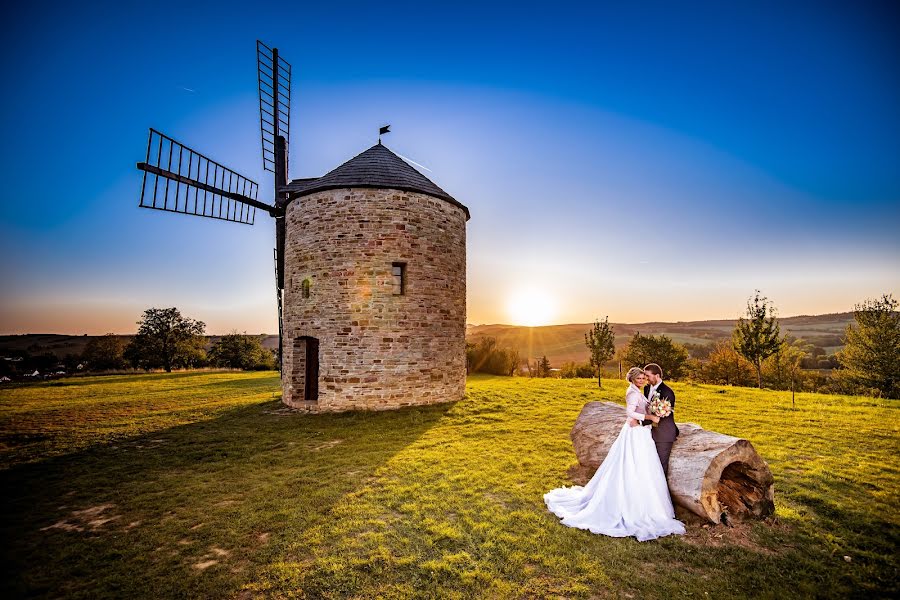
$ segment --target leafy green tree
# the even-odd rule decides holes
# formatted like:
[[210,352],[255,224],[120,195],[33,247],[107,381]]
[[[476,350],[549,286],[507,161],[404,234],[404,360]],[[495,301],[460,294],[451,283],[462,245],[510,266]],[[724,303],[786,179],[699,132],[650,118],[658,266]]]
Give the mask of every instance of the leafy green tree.
[[270,370],[275,368],[275,355],[261,345],[264,336],[257,336],[241,334],[236,331],[232,332],[223,336],[213,344],[208,354],[208,359],[212,365],[223,367],[246,370]]
[[595,371],[598,382],[598,387],[602,388],[602,366],[614,356],[615,352],[614,342],[615,338],[614,333],[608,322],[608,315],[602,322],[595,320],[592,329],[585,333],[585,342],[590,352],[590,357],[589,361],[591,366]]
[[551,372],[551,366],[548,359],[545,354],[538,363],[538,377],[549,377]]
[[642,336],[640,332],[636,332],[623,348],[619,351],[619,359],[626,371],[633,366],[643,366],[654,361],[650,358],[651,354],[651,343],[649,340],[650,336]]
[[795,339],[792,343],[785,339],[776,352],[763,362],[763,378],[769,388],[779,390],[794,389],[801,369],[801,364],[806,355],[805,347],[809,345]]
[[517,350],[499,347],[495,338],[488,336],[480,338],[476,343],[467,342],[466,353],[467,373],[479,372],[509,376],[513,375],[519,367],[520,356]]
[[561,364],[559,373],[561,378],[593,378],[596,374],[595,368],[589,363],[577,363],[573,361],[569,361]]
[[537,359],[533,364],[529,362],[528,365],[530,377],[540,377],[542,378],[549,377],[551,373],[551,366],[549,361],[545,355],[541,359]]
[[198,321],[182,316],[176,307],[162,309],[152,308],[145,310],[139,323],[139,330],[125,350],[125,358],[137,368],[164,368],[168,373],[174,368],[201,366],[204,362],[206,341],[204,337],[205,325],[202,321]]
[[466,369],[468,375],[474,372],[475,353],[477,346],[475,343],[467,339],[465,342],[466,364]]
[[506,349],[507,360],[505,361],[506,367],[506,375],[511,376],[515,374],[518,370],[521,362],[521,358],[518,350],[510,349]]
[[467,342],[467,369],[469,373],[483,372],[490,355],[496,348],[497,343],[495,338],[488,336],[478,338],[477,342]]
[[685,343],[683,345],[688,352],[691,358],[702,360],[707,360],[715,349],[715,344],[713,343],[700,344],[694,343]]
[[782,343],[780,336],[780,327],[777,321],[774,306],[757,290],[754,297],[748,300],[746,318],[742,316],[739,320],[733,333],[733,343],[735,350],[750,362],[756,371],[758,388],[762,388],[762,362],[777,352]]
[[120,336],[108,332],[106,335],[92,338],[88,341],[82,354],[82,360],[87,363],[88,370],[96,371],[121,369],[126,366],[124,355],[126,344]]
[[[81,355],[74,353],[66,353],[63,359],[63,363],[67,372],[73,372],[78,370],[78,365],[82,363],[83,359],[82,359]],[[124,367],[124,360],[123,365]]]
[[900,312],[898,312],[898,301],[888,293],[877,299],[869,299],[854,307],[855,328],[852,324],[846,329],[846,342],[844,348],[836,355],[843,369],[840,373],[841,378],[853,385],[859,385],[876,390],[881,396],[895,399],[900,398]]
[[753,376],[753,367],[745,358],[735,351],[732,344],[727,341],[721,341],[715,345],[709,357],[700,370],[700,379],[707,383],[726,385],[746,386],[751,383]]
[[676,380],[683,378],[687,371],[689,363],[689,354],[684,347],[665,335],[654,336],[652,335],[644,336],[637,331],[621,353],[621,359],[624,365],[642,367],[649,363],[655,363],[662,367],[664,378]]

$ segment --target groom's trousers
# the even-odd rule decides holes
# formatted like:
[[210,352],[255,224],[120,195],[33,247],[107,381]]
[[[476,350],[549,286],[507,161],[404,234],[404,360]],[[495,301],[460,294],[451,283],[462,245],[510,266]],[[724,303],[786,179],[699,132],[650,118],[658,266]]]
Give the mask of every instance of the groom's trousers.
[[673,442],[655,442],[656,449],[665,475],[668,475],[669,458],[673,444]]

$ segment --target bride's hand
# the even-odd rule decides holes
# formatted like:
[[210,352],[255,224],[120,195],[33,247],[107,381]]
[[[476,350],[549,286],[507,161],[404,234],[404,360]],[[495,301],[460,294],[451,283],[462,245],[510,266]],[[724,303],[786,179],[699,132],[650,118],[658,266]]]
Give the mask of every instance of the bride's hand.
[[651,414],[647,414],[647,419],[653,422],[658,424],[660,422],[660,418],[658,416]]

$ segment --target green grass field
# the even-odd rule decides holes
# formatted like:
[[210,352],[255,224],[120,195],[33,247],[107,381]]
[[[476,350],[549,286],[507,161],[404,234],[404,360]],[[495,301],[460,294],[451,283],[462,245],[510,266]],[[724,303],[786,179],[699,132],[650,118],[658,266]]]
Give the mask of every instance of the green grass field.
[[776,518],[764,524],[707,527],[690,519],[687,536],[642,543],[562,527],[543,505],[542,493],[569,482],[567,471],[577,462],[567,434],[584,402],[621,399],[625,387],[616,380],[601,392],[591,380],[540,380],[478,376],[470,378],[466,400],[453,404],[392,412],[309,416],[282,409],[276,373],[205,373],[69,379],[0,390],[0,479],[3,491],[3,597],[122,597],[473,598],[570,598],[895,597],[900,591],[900,481],[897,403],[858,397],[800,394],[794,411],[788,393],[677,384],[678,419],[751,440],[772,468],[776,482]]

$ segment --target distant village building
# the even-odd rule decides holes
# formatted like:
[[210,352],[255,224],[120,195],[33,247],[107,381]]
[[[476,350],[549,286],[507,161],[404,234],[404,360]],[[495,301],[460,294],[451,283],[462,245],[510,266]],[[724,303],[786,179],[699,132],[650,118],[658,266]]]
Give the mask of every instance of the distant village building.
[[312,413],[361,409],[385,409],[460,400],[465,392],[466,270],[466,223],[470,216],[467,208],[379,142],[374,146],[320,178],[291,181],[286,203],[285,286],[283,302],[283,403]]

